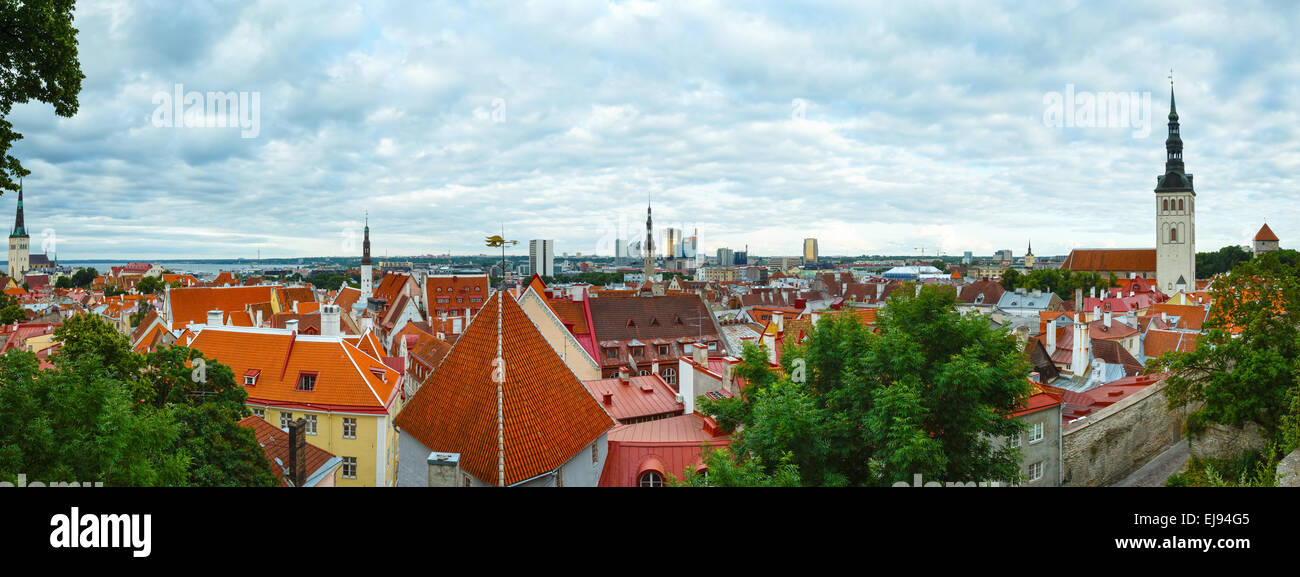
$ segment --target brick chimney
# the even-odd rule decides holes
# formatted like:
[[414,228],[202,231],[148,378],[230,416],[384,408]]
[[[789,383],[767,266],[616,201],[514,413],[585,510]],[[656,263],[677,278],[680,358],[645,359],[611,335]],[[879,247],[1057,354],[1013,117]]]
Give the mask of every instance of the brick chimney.
[[428,468],[428,487],[461,487],[461,470],[459,466],[460,453],[449,453],[431,452],[427,458]]
[[307,478],[306,461],[306,421],[303,417],[289,423],[288,438],[289,443],[288,470],[286,479],[292,487],[302,487]]
[[723,374],[723,388],[733,393],[738,393],[738,388],[734,384],[734,367],[742,361],[738,358],[729,356],[724,358],[725,362]]

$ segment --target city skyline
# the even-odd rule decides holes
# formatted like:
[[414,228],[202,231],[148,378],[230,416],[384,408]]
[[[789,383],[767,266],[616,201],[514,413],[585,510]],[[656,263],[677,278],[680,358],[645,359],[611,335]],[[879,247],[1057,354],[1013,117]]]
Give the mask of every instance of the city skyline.
[[[511,13],[508,19],[483,18],[476,8],[346,6],[298,12],[277,4],[226,11],[187,5],[158,8],[110,1],[77,7],[85,81],[77,116],[56,119],[44,104],[18,104],[9,118],[26,137],[11,150],[29,168],[25,199],[31,235],[54,232],[62,259],[347,257],[369,211],[376,255],[470,254],[505,221],[513,238],[553,238],[560,252],[613,255],[613,238],[635,238],[647,195],[652,197],[658,228],[699,229],[701,254],[748,245],[755,255],[798,255],[802,237],[817,237],[826,256],[866,254],[989,254],[1036,238],[1042,255],[1062,255],[1077,247],[1153,247],[1154,177],[1161,173],[1168,68],[1176,73],[1189,171],[1200,175],[1198,249],[1246,244],[1265,221],[1285,240],[1296,209],[1274,201],[1295,188],[1297,171],[1295,63],[1267,56],[1294,52],[1297,15],[1284,7],[1247,14],[1181,4],[1078,9],[975,7],[896,12],[891,6],[788,9],[770,6],[613,4],[557,10],[485,6],[480,10]],[[257,130],[163,126],[150,120],[174,90],[258,95]],[[1150,93],[1147,134],[1125,127],[1051,126],[1053,94]],[[1016,24],[990,27],[974,38],[951,32],[972,18]],[[1119,10],[1131,16],[1119,24],[1096,16]],[[1246,34],[1223,39],[1223,21]],[[17,194],[9,193],[0,205],[11,216]],[[556,47],[542,54],[528,48],[539,43]]]

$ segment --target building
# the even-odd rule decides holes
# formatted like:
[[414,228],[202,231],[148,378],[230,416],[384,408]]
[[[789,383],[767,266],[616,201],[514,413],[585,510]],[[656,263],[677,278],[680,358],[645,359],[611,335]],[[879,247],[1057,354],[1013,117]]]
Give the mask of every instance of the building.
[[545,277],[553,278],[555,276],[554,263],[554,240],[535,239],[530,241],[529,264],[530,273]]
[[[252,429],[258,443],[263,449],[268,462],[280,486],[291,486],[292,472],[290,468],[290,434],[254,414],[239,421],[240,426]],[[342,459],[309,443],[301,447],[305,463],[304,478],[300,486],[305,487],[331,487],[336,486],[338,472],[342,466]],[[305,433],[301,439],[305,441]]]
[[818,248],[817,239],[813,238],[805,238],[803,244],[803,259],[805,263],[813,263],[817,262],[818,254]]
[[1253,251],[1256,256],[1267,252],[1274,251],[1279,249],[1279,239],[1270,228],[1267,224],[1264,224],[1253,239]]
[[426,311],[430,318],[463,315],[469,318],[482,309],[489,292],[489,278],[485,273],[476,275],[431,275],[426,277],[424,285]]
[[1062,468],[1061,461],[1063,421],[1062,416],[1064,401],[1060,395],[1049,391],[1034,382],[1034,393],[1019,412],[1014,413],[1012,417],[1026,424],[1026,431],[1017,437],[1007,438],[1006,443],[1019,449],[1022,461],[1023,486],[1060,486],[1062,482]]
[[1113,274],[1119,279],[1135,277],[1148,279],[1156,278],[1157,268],[1157,249],[1096,249],[1082,248],[1072,250],[1063,262],[1060,269],[1075,272],[1090,272],[1098,274],[1104,279]]
[[616,423],[551,347],[509,292],[497,291],[395,421],[400,430],[399,485],[406,486],[597,486],[608,450],[607,432]]
[[1032,242],[1030,241],[1028,245],[1027,252],[1024,258],[1024,268],[1030,270],[1034,269],[1035,257],[1032,251]]
[[1169,293],[1181,290],[1195,290],[1195,193],[1193,183],[1193,175],[1185,173],[1179,118],[1176,112],[1173,89],[1171,79],[1171,98],[1166,145],[1167,156],[1165,173],[1157,178],[1156,196],[1157,268],[1157,288]]
[[728,267],[735,264],[735,256],[733,251],[728,248],[720,248],[716,250],[717,265],[720,267]]
[[704,343],[710,351],[725,353],[726,349],[714,318],[702,298],[694,294],[674,294],[645,298],[596,298],[589,301],[594,341],[598,347],[596,358],[604,378],[616,378],[623,367],[631,369],[633,375],[659,374],[668,384],[676,386],[681,367],[678,361],[692,343]]
[[370,251],[370,245],[368,221],[368,214],[364,230],[363,245],[363,253],[360,268],[360,297],[353,305],[354,318],[360,316],[361,311],[368,307],[370,299],[373,297],[373,272]]
[[[290,422],[300,418],[307,420],[307,442],[341,458],[338,486],[392,486],[396,483],[398,444],[392,418],[401,411],[402,373],[384,358],[382,347],[372,334],[353,336],[327,335],[304,335],[293,329],[280,329],[193,325],[180,336],[180,343],[203,352],[205,356],[228,366],[248,393],[246,404],[255,415],[287,430]],[[400,368],[400,359],[391,359]]]
[[50,268],[49,260],[46,254],[38,254],[34,255],[30,253],[30,240],[24,220],[23,190],[20,185],[16,211],[15,223],[9,238],[8,267],[8,277],[22,279],[27,272],[36,268]]
[[670,227],[664,229],[664,236],[663,257],[666,259],[675,259],[681,257],[682,247],[682,234],[680,229]]
[[626,239],[619,238],[614,240],[614,266],[621,266],[628,257],[628,248]]

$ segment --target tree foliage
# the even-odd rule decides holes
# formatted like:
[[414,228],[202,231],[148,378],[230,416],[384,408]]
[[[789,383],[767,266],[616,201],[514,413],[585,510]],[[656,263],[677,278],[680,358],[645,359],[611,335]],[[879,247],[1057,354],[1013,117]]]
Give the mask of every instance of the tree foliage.
[[1230,272],[1215,279],[1211,289],[1214,304],[1194,352],[1166,352],[1149,371],[1172,371],[1165,390],[1171,409],[1200,405],[1188,415],[1188,427],[1194,433],[1208,424],[1239,426],[1249,422],[1257,423],[1270,441],[1283,441],[1284,426],[1292,416],[1300,365],[1300,280],[1295,268],[1281,262],[1277,253],[1266,253],[1257,258],[1240,264]]
[[193,485],[214,486],[272,486],[276,481],[251,430],[238,426],[237,420],[247,415],[245,391],[236,384],[230,368],[204,358],[202,380],[193,379],[202,354],[183,347],[166,348],[146,356],[133,352],[126,341],[111,325],[93,314],[69,318],[54,334],[63,347],[50,357],[54,367],[41,370],[39,360],[30,352],[12,351],[0,358],[0,480],[13,481],[19,473],[39,481],[94,482],[125,486]]
[[1253,255],[1238,245],[1228,245],[1215,252],[1197,253],[1195,257],[1196,273],[1203,278],[1208,278],[1231,271],[1239,263],[1251,260]]
[[878,334],[851,315],[832,315],[820,320],[802,344],[789,346],[783,354],[781,375],[769,370],[766,350],[748,344],[737,373],[749,381],[741,397],[716,401],[700,398],[700,411],[717,416],[721,427],[732,432],[735,467],[752,466],[747,459],[758,460],[764,473],[775,477],[786,464],[797,470],[802,485],[889,485],[917,474],[948,481],[1014,481],[1020,478],[1019,452],[996,441],[1020,432],[1024,425],[1011,416],[1031,394],[1028,360],[1013,336],[978,317],[955,313],[955,295],[926,285],[916,297],[911,290],[896,291],[878,318]]
[[12,144],[23,137],[7,119],[14,105],[34,100],[52,105],[57,116],[72,117],[78,110],[78,96],[84,76],[80,68],[77,51],[77,29],[73,27],[74,0],[27,0],[20,2],[9,0],[0,5],[0,28],[5,31],[0,40],[0,112],[0,189],[15,191],[18,187],[17,179],[29,173],[10,152]]

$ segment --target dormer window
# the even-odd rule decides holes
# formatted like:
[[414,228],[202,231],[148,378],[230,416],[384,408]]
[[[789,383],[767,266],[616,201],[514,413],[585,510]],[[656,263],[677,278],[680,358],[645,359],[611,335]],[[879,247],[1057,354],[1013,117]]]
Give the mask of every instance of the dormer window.
[[296,387],[298,391],[313,391],[315,387],[317,376],[317,372],[301,372],[299,375]]
[[657,327],[661,325],[655,316],[654,318],[652,318],[650,322],[650,326],[655,327]]
[[244,386],[255,386],[257,382],[258,377],[260,374],[260,369],[249,369],[244,376]]
[[387,373],[384,369],[372,367],[370,370],[375,376],[381,380],[381,382],[387,383]]

